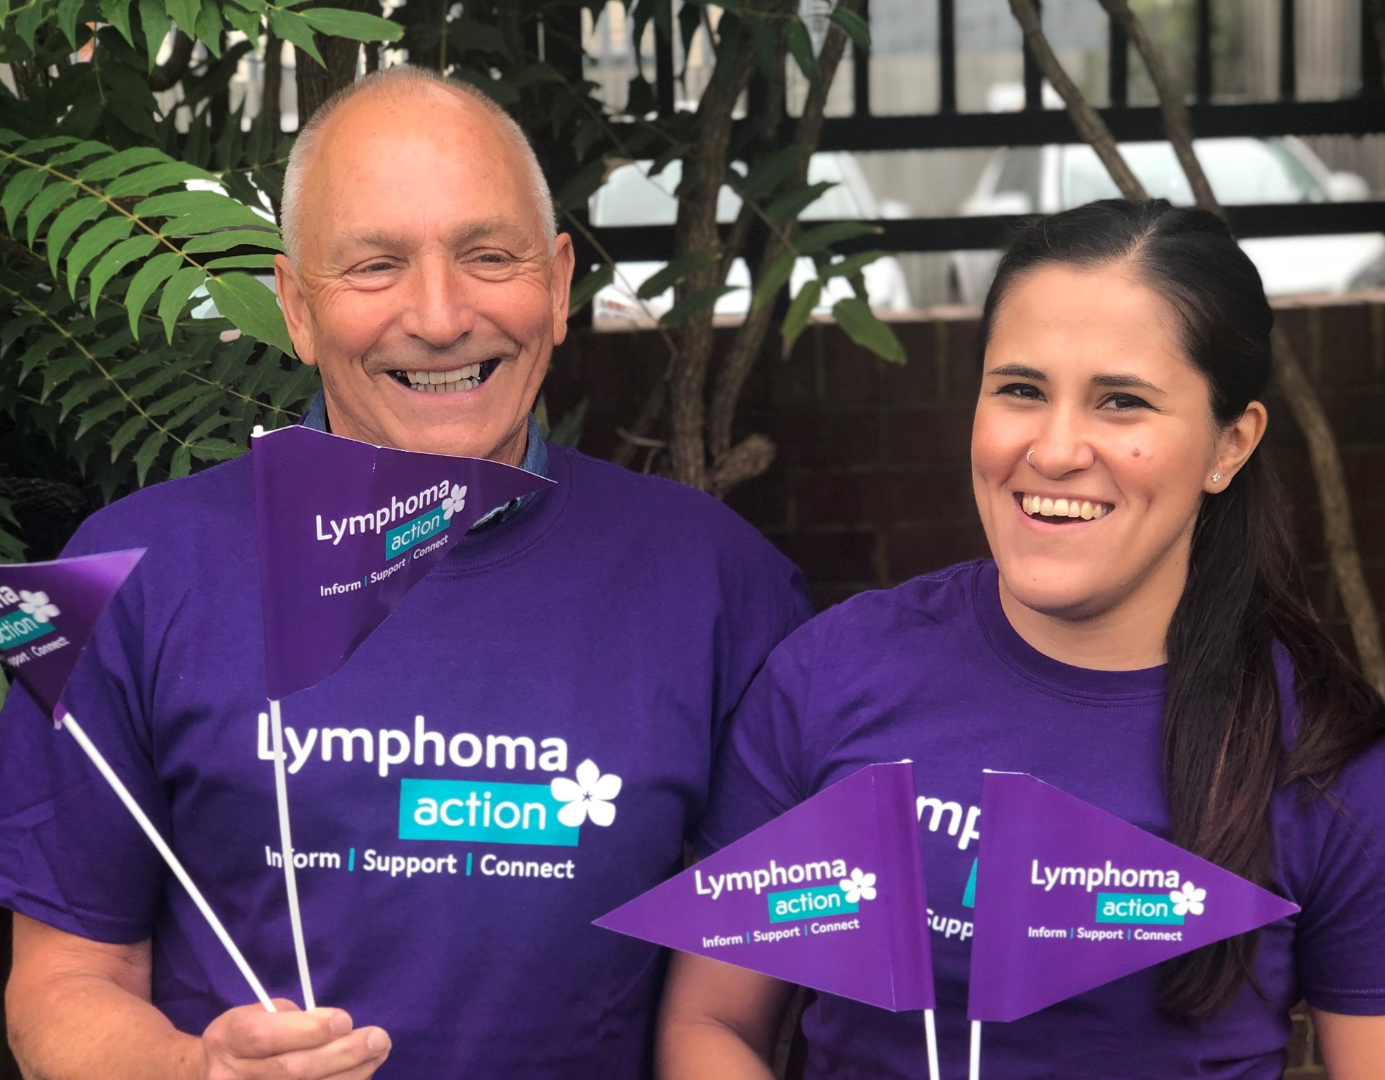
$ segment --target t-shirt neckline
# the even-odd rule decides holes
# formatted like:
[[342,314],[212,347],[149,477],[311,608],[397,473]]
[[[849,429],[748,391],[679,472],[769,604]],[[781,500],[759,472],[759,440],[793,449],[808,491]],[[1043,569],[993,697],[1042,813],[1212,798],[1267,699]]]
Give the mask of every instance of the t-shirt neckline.
[[973,602],[978,623],[987,642],[1002,662],[1022,677],[1050,692],[1073,699],[1089,702],[1096,700],[1130,702],[1158,699],[1165,692],[1166,665],[1142,669],[1118,671],[1090,669],[1070,665],[1043,654],[1023,639],[1009,622],[1000,602],[997,567],[993,560],[980,561],[973,577]]

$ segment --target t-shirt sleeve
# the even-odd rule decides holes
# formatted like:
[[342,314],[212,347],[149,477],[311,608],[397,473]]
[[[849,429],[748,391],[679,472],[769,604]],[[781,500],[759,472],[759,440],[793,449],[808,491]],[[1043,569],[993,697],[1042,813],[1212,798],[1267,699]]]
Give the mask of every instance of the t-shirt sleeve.
[[[162,887],[163,866],[156,852],[69,733],[57,729],[21,685],[14,684],[0,710],[0,905],[71,933],[107,943],[133,943],[150,937]],[[138,565],[102,616],[61,700],[165,836],[169,836],[166,805],[155,778],[146,715],[145,681],[141,676],[148,648],[141,569]],[[78,555],[138,545],[107,542],[102,529],[88,522],[68,546],[64,555]]]
[[1314,798],[1307,807],[1326,824],[1318,833],[1323,838],[1312,883],[1302,901],[1295,947],[1301,987],[1308,1004],[1323,1011],[1353,1015],[1385,1015],[1385,743],[1379,743],[1349,766],[1328,794]]
[[716,759],[708,808],[693,845],[700,857],[712,853],[772,820],[806,798],[803,764],[808,752],[803,739],[804,721],[808,705],[814,624],[809,624],[787,638],[769,657],[737,709]]

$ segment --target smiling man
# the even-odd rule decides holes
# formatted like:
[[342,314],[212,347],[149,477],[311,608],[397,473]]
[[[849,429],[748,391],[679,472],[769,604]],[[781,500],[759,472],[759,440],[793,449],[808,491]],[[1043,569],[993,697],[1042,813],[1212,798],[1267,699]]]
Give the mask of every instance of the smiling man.
[[[549,476],[553,488],[491,511],[333,676],[285,703],[298,884],[319,1010],[263,1012],[133,824],[19,689],[0,716],[0,903],[15,910],[15,965],[7,990],[11,1041],[28,1077],[49,1080],[364,1080],[368,1077],[633,1078],[648,1075],[652,1011],[664,961],[659,951],[589,924],[674,871],[705,804],[711,757],[726,718],[773,647],[809,613],[798,572],[746,523],[707,496],[545,443],[529,415],[555,346],[564,337],[573,247],[555,232],[547,188],[529,147],[509,117],[478,93],[405,68],[363,79],[323,107],[297,139],[284,190],[286,255],[275,268],[279,294],[299,358],[320,368],[324,387],[304,423],[382,446],[498,460]],[[143,491],[92,516],[67,553],[143,547],[149,552],[118,597],[67,693],[110,759],[166,833],[273,994],[295,996],[297,983],[277,849],[272,757],[265,742],[263,666],[250,462],[247,458]]]

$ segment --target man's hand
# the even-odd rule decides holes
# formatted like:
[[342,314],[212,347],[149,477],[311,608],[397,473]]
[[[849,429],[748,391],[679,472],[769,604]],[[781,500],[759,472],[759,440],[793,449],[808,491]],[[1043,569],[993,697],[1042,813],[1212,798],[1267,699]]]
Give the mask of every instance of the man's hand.
[[276,1013],[270,1013],[258,1004],[234,1008],[214,1020],[201,1037],[206,1061],[205,1080],[368,1080],[388,1056],[391,1044],[386,1032],[376,1026],[354,1029],[351,1017],[340,1009],[320,1008],[305,1012],[289,1000],[275,999]]

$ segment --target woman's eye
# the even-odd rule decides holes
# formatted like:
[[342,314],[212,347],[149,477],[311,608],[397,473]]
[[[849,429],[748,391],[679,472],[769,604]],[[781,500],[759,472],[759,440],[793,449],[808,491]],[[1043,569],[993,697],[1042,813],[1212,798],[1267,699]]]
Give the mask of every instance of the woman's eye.
[[1127,411],[1135,409],[1148,409],[1152,408],[1147,401],[1135,395],[1124,393],[1112,393],[1101,403],[1101,407],[1108,408],[1118,411]]
[[1038,401],[1043,400],[1043,393],[1037,386],[1027,383],[1013,383],[1002,386],[994,393],[998,396],[1008,396],[1026,400]]

